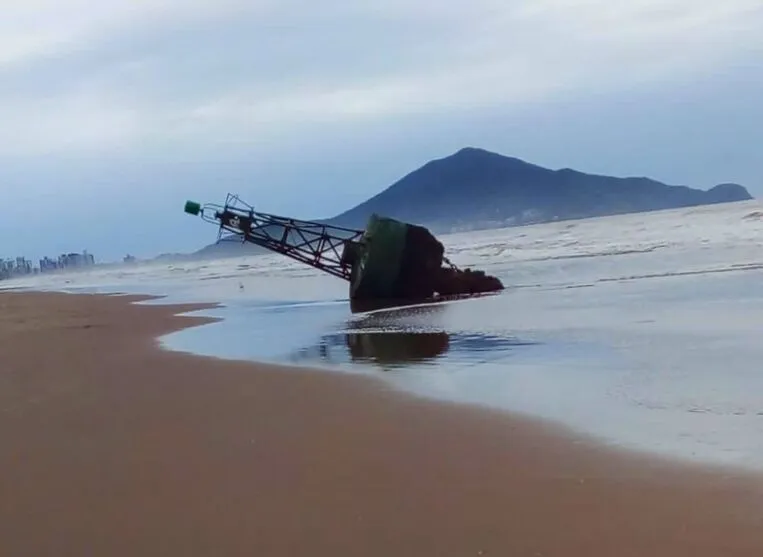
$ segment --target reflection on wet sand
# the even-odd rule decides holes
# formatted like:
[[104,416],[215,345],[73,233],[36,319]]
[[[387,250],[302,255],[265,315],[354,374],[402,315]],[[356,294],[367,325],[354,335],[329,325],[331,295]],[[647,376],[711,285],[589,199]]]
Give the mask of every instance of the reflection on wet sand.
[[[336,331],[322,336],[316,344],[302,349],[292,355],[291,361],[297,363],[317,362],[333,365],[347,363],[373,364],[384,369],[390,369],[414,365],[431,365],[440,360],[447,354],[451,357],[474,362],[502,355],[516,347],[532,344],[515,338],[481,333],[452,333],[444,330],[442,315],[450,306],[444,303],[415,304],[410,302],[404,305],[378,302],[371,304],[367,302],[363,306],[366,313],[352,318]],[[352,311],[360,311],[356,304]]]
[[379,333],[351,333],[344,335],[350,358],[354,361],[372,361],[379,364],[388,365],[422,362],[434,359],[448,351],[449,345],[449,335],[444,332],[423,332],[419,333],[405,332],[383,332]]
[[324,336],[313,346],[302,349],[292,355],[291,361],[295,363],[305,363],[316,362],[335,365],[345,363],[373,363],[385,368],[398,367],[416,363],[427,363],[445,354],[450,347],[450,336],[445,332],[438,332],[371,331],[363,332],[336,333]]

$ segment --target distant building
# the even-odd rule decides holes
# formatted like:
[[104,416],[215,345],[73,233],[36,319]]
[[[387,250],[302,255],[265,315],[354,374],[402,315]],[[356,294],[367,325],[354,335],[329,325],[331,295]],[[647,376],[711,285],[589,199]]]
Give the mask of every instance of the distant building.
[[0,280],[33,274],[50,272],[58,270],[86,267],[95,265],[95,260],[94,256],[86,251],[82,253],[70,253],[60,255],[57,259],[53,259],[47,256],[39,260],[39,268],[34,267],[31,261],[23,257],[17,257],[13,259],[0,260]]
[[59,268],[57,261],[50,258],[46,256],[39,261],[39,267],[41,272],[48,272],[53,271]]
[[60,255],[58,259],[58,269],[66,269],[77,268],[94,265],[95,263],[94,257],[86,251],[82,253],[69,253]]
[[33,267],[32,262],[22,257],[17,257],[14,259],[0,260],[0,279],[5,279],[32,274],[35,270]]

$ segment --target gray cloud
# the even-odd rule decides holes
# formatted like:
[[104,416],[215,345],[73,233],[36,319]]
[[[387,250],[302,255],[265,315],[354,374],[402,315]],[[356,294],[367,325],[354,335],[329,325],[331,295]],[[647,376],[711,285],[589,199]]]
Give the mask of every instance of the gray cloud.
[[[6,134],[0,135],[0,149],[27,152],[132,145],[149,140],[170,142],[193,135],[202,145],[209,133],[276,136],[286,127],[295,131],[305,120],[331,122],[341,119],[364,123],[370,118],[489,105],[519,104],[597,89],[622,90],[655,78],[676,80],[721,65],[741,52],[762,45],[760,4],[749,0],[730,0],[722,4],[687,0],[624,2],[589,1],[580,3],[520,1],[504,3],[482,0],[470,3],[426,4],[406,9],[398,3],[348,9],[343,2],[306,3],[293,1],[249,12],[236,2],[222,5],[216,17],[138,18],[129,24],[101,32],[0,70]],[[79,134],[67,135],[75,119],[89,121]],[[37,119],[13,116],[36,111]]]
[[[288,2],[114,1],[102,6],[36,0],[5,13],[0,25],[0,192],[11,205],[56,198],[38,209],[67,230],[55,242],[99,242],[101,250],[168,250],[201,240],[161,232],[169,222],[171,230],[188,230],[178,207],[186,195],[216,200],[229,190],[245,191],[272,211],[323,217],[363,199],[432,157],[442,156],[467,144],[483,146],[545,164],[618,174],[646,174],[671,182],[706,186],[723,180],[760,181],[753,145],[763,138],[754,123],[761,117],[763,10],[758,0],[637,0],[545,0],[403,3]],[[122,221],[161,239],[144,243],[138,235],[96,240],[98,225],[83,217],[105,200],[125,209]],[[11,215],[0,221],[0,233],[9,234],[21,219]],[[51,240],[42,236],[29,249],[43,249]],[[61,204],[66,213],[48,208]]]

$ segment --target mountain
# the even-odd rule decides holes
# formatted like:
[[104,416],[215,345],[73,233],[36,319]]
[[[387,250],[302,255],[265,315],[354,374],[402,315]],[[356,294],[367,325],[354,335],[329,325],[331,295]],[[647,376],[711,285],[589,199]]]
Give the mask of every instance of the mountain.
[[570,169],[553,170],[484,150],[468,147],[448,157],[432,161],[404,177],[385,190],[357,206],[331,219],[331,223],[362,228],[369,215],[374,212],[427,226],[439,232],[460,228],[486,228],[657,210],[753,199],[745,188],[737,184],[721,184],[707,191],[683,186],[672,186],[644,177],[620,178],[586,173]]
[[[567,168],[554,170],[477,148],[467,147],[447,157],[431,161],[407,175],[380,193],[351,209],[323,222],[344,227],[363,229],[370,214],[375,213],[426,226],[438,234],[455,230],[489,228],[592,217],[749,200],[753,198],[742,185],[728,183],[718,185],[706,191],[685,186],[668,185],[645,177],[618,177],[590,174]],[[208,246],[196,253],[201,256],[220,256],[252,254],[265,251],[257,246],[223,242],[217,245]]]

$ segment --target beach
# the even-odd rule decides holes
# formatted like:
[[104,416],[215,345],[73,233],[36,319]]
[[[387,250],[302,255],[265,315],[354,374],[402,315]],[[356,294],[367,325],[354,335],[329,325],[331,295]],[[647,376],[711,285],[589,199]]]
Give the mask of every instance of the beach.
[[138,297],[0,292],[0,440],[0,554],[9,556],[166,555],[412,555],[759,556],[763,551],[763,489],[759,474],[718,467],[682,464],[643,454],[620,452],[558,427],[512,414],[410,396],[372,378],[214,358],[161,350],[157,338],[173,331],[206,323],[208,318],[175,315],[204,306],[136,305]]

